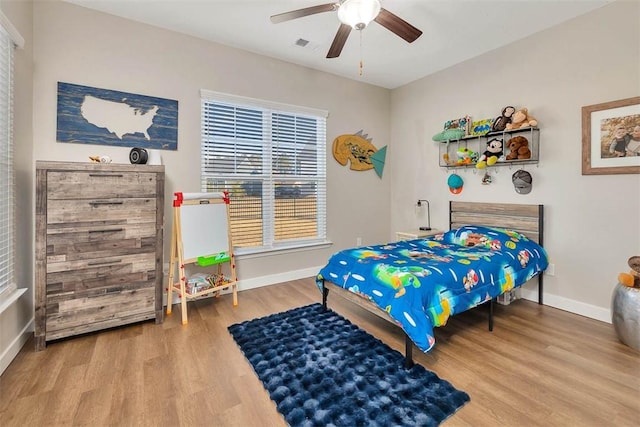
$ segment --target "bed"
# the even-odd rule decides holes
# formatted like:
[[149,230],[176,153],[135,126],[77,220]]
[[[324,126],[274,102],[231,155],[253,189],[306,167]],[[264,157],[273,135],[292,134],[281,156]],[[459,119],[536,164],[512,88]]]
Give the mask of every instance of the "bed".
[[489,305],[489,330],[493,328],[493,302],[499,296],[521,286],[533,278],[538,276],[538,302],[542,304],[542,272],[547,268],[548,258],[543,246],[543,205],[461,202],[450,202],[450,230],[427,238],[347,249],[333,254],[317,276],[317,283],[322,292],[325,308],[330,289],[373,313],[400,326],[405,333],[406,343],[405,365],[412,366],[412,342],[422,351],[429,352],[435,344],[434,328],[445,325],[450,317],[485,303]]

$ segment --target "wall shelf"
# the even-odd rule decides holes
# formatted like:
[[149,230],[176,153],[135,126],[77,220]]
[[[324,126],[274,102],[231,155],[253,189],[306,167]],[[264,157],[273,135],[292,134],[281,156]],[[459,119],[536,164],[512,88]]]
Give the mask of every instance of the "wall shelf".
[[[476,168],[477,160],[485,151],[487,142],[495,138],[503,140],[503,158],[493,165],[486,167],[515,166],[530,164],[537,164],[539,160],[539,142],[540,130],[536,127],[529,127],[519,129],[493,132],[480,136],[468,136],[455,140],[451,140],[439,143],[439,166],[442,167],[455,169],[466,168]],[[523,159],[505,160],[510,151],[507,146],[509,140],[516,136],[523,136],[528,140],[531,153],[530,159]],[[459,163],[457,153],[459,149],[467,149],[477,154],[475,159],[466,163]]]

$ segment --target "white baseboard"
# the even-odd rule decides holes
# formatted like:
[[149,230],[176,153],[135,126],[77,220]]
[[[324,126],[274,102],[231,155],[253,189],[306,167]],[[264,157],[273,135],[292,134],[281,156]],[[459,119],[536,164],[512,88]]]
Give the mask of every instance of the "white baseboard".
[[[549,306],[590,318],[612,324],[611,317],[611,313],[610,309],[606,309],[601,307],[595,306],[566,298],[551,294],[545,293],[543,295],[543,304]],[[536,302],[538,301],[538,297],[537,286],[534,291],[523,287],[522,290],[521,297],[525,299]]]
[[238,280],[239,291],[247,290],[264,286],[271,285],[293,280],[297,280],[316,276],[323,266],[318,266],[309,268],[291,271],[244,280]]
[[34,326],[34,318],[32,318],[22,330],[0,356],[0,376],[17,355],[25,344],[32,334]]

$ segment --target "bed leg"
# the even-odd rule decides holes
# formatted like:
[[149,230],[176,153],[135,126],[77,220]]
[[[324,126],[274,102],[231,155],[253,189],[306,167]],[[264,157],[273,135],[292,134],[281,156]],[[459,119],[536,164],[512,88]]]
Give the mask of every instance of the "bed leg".
[[539,305],[542,305],[543,303],[543,278],[544,272],[538,276],[539,283],[538,284],[538,301]]
[[413,347],[412,342],[408,335],[403,331],[404,332],[405,340],[405,358],[404,365],[405,369],[409,369],[413,367],[414,363],[412,357],[412,353]]
[[327,299],[329,291],[329,289],[325,286],[325,282],[326,281],[322,280],[322,304],[325,311],[327,308]]
[[489,303],[489,310],[488,323],[488,327],[489,331],[492,331],[493,329],[493,309],[494,299],[491,299]]

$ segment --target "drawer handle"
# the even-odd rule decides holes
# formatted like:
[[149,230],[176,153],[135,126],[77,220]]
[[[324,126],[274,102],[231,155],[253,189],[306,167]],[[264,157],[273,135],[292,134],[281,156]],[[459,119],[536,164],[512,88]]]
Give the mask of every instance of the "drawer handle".
[[95,201],[88,203],[93,206],[108,205],[121,205],[124,203],[121,201],[114,202],[108,201]]
[[119,177],[119,178],[123,177],[123,174],[89,174],[90,177]]
[[116,260],[106,261],[96,261],[88,262],[88,264],[86,265],[93,266],[103,265],[120,263],[123,261],[120,259]]
[[119,228],[115,229],[111,229],[95,230],[89,230],[89,233],[100,233],[115,232],[119,232],[123,231],[123,228]]

